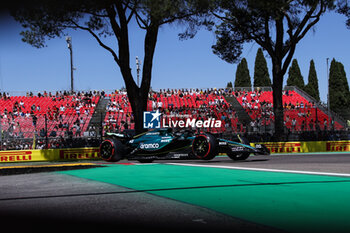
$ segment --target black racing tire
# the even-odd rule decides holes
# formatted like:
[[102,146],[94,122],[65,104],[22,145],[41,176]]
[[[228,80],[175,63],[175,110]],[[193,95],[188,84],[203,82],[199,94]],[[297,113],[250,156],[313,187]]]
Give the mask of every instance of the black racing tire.
[[218,146],[216,138],[212,135],[210,134],[203,134],[196,136],[192,143],[192,151],[195,156],[200,159],[205,160],[210,160],[214,158],[218,153]]
[[235,153],[229,152],[231,153],[227,153],[227,156],[233,160],[237,161],[238,160],[245,160],[249,157],[250,153],[249,152],[237,153],[239,154]]
[[100,148],[100,155],[103,160],[110,162],[116,162],[124,158],[125,154],[125,146],[118,140],[114,138],[107,138],[101,143]]

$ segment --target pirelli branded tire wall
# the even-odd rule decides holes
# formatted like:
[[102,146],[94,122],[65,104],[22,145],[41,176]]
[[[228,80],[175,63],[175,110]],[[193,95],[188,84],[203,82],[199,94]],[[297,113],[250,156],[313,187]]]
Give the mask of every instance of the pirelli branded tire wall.
[[91,159],[100,159],[99,152],[99,148],[75,148],[73,149],[61,149],[27,150],[18,150],[4,151],[0,151],[0,163],[9,162],[22,162],[45,161],[59,161]]
[[[301,153],[324,152],[350,152],[350,141],[313,141],[311,142],[265,142],[261,143],[263,144],[269,149],[271,154],[276,153]],[[251,143],[252,146],[254,146],[254,143]]]
[[[85,148],[63,149],[34,150],[22,150],[4,151],[0,151],[0,163],[13,162],[22,162],[45,161],[58,161],[77,160],[81,160],[100,159],[98,146],[93,148]],[[323,152],[350,152],[350,141],[324,141],[302,142],[262,142],[270,150],[271,154],[276,153],[300,153]],[[251,143],[252,147],[256,144]]]

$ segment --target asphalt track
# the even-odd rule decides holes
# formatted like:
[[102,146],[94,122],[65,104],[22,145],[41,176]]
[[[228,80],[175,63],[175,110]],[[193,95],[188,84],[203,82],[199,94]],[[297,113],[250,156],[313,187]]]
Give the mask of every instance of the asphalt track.
[[30,163],[0,164],[0,221],[4,229],[11,229],[11,232],[45,232],[55,230],[89,232],[142,230],[142,232],[187,232],[191,231],[218,232],[350,232],[350,153],[325,154],[256,156],[241,162],[232,161],[226,157],[218,157],[211,161],[190,160],[172,161],[157,161],[151,164],[142,164],[126,161],[119,163],[106,163],[102,161],[82,161],[62,163]]

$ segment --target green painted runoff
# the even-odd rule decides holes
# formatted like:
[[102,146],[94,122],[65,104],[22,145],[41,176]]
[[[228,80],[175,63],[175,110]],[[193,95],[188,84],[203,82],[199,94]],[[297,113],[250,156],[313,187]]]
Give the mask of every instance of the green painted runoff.
[[291,232],[350,232],[350,178],[342,177],[285,173],[279,172],[253,171],[218,168],[196,167],[161,164],[149,164],[145,165],[111,165],[104,167],[81,170],[62,171],[61,173],[97,181],[105,182],[145,192],[204,207],[235,217],[285,230]]

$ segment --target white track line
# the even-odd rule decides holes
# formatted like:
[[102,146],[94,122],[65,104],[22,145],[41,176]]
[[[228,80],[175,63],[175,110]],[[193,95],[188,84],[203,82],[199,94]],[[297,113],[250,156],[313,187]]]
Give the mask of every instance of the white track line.
[[219,168],[231,169],[240,170],[259,171],[275,172],[290,173],[302,174],[315,175],[335,176],[348,177],[350,177],[350,174],[342,173],[337,173],[319,172],[305,171],[289,170],[271,169],[259,168],[239,167],[226,166],[210,165],[189,164],[185,163],[167,163],[165,164],[184,166],[202,167]]

